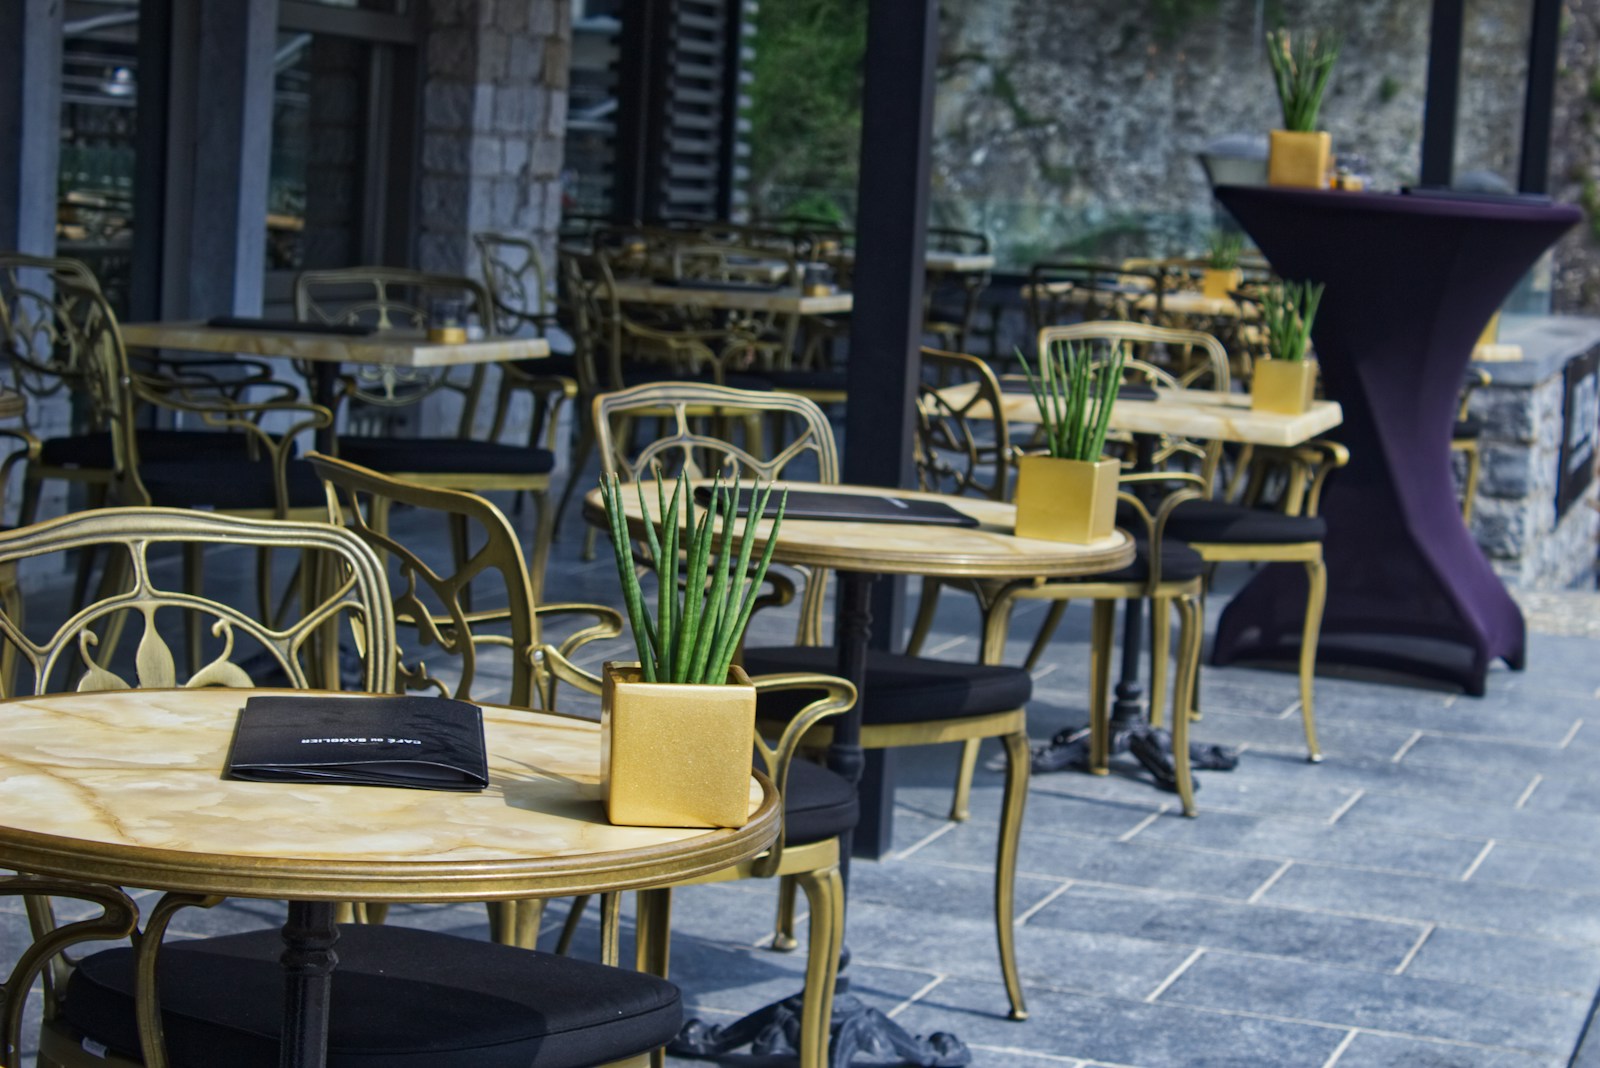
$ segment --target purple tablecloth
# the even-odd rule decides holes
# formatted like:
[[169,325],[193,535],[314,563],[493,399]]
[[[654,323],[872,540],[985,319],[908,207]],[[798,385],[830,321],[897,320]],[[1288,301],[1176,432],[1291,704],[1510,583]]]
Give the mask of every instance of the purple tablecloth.
[[[1574,207],[1516,200],[1488,201],[1257,187],[1219,187],[1216,192],[1282,277],[1325,282],[1326,290],[1313,334],[1327,395],[1343,404],[1344,424],[1329,435],[1350,447],[1350,465],[1332,476],[1321,506],[1329,526],[1325,550],[1330,585],[1318,661],[1386,668],[1457,683],[1473,694],[1482,694],[1489,664],[1503,656],[1514,669],[1523,667],[1525,636],[1522,615],[1461,520],[1451,475],[1449,444],[1459,393],[1475,341],[1492,313],[1541,253],[1582,216]],[[1306,597],[1303,568],[1272,564],[1240,593],[1219,618],[1215,661],[1285,657],[1297,648]]]

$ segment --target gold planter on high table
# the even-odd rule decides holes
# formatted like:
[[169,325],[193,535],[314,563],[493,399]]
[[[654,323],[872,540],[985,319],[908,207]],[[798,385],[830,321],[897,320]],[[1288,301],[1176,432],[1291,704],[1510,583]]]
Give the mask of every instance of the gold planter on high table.
[[1243,272],[1237,268],[1208,268],[1203,269],[1201,282],[1203,295],[1207,298],[1220,300],[1229,299],[1232,292],[1240,288],[1243,281]]
[[1289,131],[1276,129],[1269,132],[1268,185],[1324,189],[1328,187],[1328,175],[1331,145],[1330,135],[1325,131]]
[[638,663],[605,663],[602,698],[602,775],[608,820],[617,825],[676,827],[743,827],[749,815],[756,690],[741,667],[732,667],[725,685],[679,684],[643,681]]
[[1015,499],[1016,513],[1015,532],[1017,536],[1081,544],[1091,543],[1111,536],[1115,528],[1116,499],[1120,466],[1116,460],[1105,459],[1095,462],[1063,459],[1047,456],[1024,456],[1019,461]]
[[1251,409],[1286,415],[1302,415],[1309,409],[1314,399],[1318,367],[1316,360],[1306,359],[1295,361],[1276,359],[1266,359],[1255,362],[1252,373],[1251,390]]

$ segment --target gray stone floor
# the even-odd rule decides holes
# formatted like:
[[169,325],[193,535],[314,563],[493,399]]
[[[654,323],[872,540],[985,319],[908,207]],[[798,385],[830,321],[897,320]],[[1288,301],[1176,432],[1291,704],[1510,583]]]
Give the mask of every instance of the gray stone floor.
[[[1236,771],[1200,773],[1199,818],[1190,821],[1129,762],[1102,779],[1071,771],[1034,778],[1017,883],[1018,945],[1032,1018],[1007,1021],[988,901],[1001,776],[980,770],[970,823],[947,822],[954,748],[902,752],[894,852],[853,866],[849,926],[854,992],[915,1032],[950,1031],[967,1041],[979,1066],[1135,1068],[1226,1066],[1541,1068],[1569,1063],[1600,980],[1600,799],[1593,770],[1600,755],[1600,645],[1590,637],[1535,633],[1526,673],[1497,672],[1484,699],[1340,678],[1318,679],[1318,712],[1327,762],[1304,763],[1295,682],[1288,674],[1206,668],[1199,739],[1242,749]],[[768,950],[776,886],[755,882],[684,890],[675,896],[673,973],[697,1016],[721,1023],[798,989],[804,956]],[[1084,718],[1087,666],[1083,610],[1074,610],[1038,675],[1029,728],[1039,740]],[[610,560],[580,561],[581,527],[570,520],[550,564],[549,600],[616,600]],[[277,903],[240,901],[180,919],[176,938],[278,922]],[[931,651],[954,659],[974,656],[974,611],[966,599],[948,593]],[[486,926],[479,906],[400,908],[393,919],[483,936]],[[0,947],[11,960],[25,933],[18,908],[0,904]],[[758,621],[754,640],[785,640],[793,623],[776,615]],[[1039,615],[1021,613],[1013,632],[1018,660]],[[619,643],[589,649],[588,660],[627,653]],[[1562,605],[1533,617],[1560,630]],[[223,584],[234,571],[224,559],[211,572]],[[1595,614],[1593,594],[1571,611]]]

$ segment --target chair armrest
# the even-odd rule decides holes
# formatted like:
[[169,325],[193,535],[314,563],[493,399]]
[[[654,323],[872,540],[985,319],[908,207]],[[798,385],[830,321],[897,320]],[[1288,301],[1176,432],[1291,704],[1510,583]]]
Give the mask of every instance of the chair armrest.
[[1340,443],[1325,439],[1317,439],[1300,447],[1297,451],[1297,459],[1307,464],[1311,471],[1309,484],[1301,514],[1314,516],[1318,514],[1322,492],[1328,476],[1335,470],[1347,465],[1349,461],[1349,450]]
[[533,651],[534,665],[540,676],[538,685],[545,696],[547,710],[554,710],[555,683],[565,682],[576,687],[582,692],[597,695],[602,693],[603,683],[601,677],[576,665],[561,652],[559,648],[548,643],[540,643]]
[[1118,498],[1132,507],[1143,521],[1148,542],[1149,564],[1146,591],[1147,595],[1153,594],[1161,579],[1161,553],[1166,524],[1177,507],[1186,501],[1206,499],[1209,482],[1201,475],[1190,472],[1142,472],[1123,475],[1119,480],[1121,485],[1148,485],[1164,483],[1176,484],[1177,488],[1168,491],[1153,512],[1140,497],[1123,489],[1119,491]]
[[[786,725],[776,744],[771,746],[757,733],[756,746],[769,775],[777,786],[780,797],[785,795],[790,764],[806,734],[822,719],[842,714],[854,707],[857,697],[856,689],[849,681],[834,676],[810,673],[789,673],[760,676],[752,679],[758,695],[796,690],[820,690],[822,695],[799,711]],[[781,861],[786,832],[780,832],[779,841],[754,863],[753,875],[765,878],[775,873]]]
[[[139,915],[137,906],[123,890],[114,886],[21,874],[0,878],[0,896],[25,896],[33,942],[18,958],[0,991],[5,1010],[0,1038],[0,1062],[18,1063],[21,1018],[28,989],[47,965],[52,969],[45,982],[46,1018],[54,1016],[56,993],[67,977],[67,963],[59,955],[69,946],[86,941],[105,941],[126,938],[134,932]],[[57,927],[48,899],[64,897],[101,905],[102,914]]]
[[554,649],[564,659],[570,658],[577,649],[595,640],[615,637],[621,634],[623,627],[623,617],[619,611],[608,606],[580,603],[559,603],[535,607],[535,618],[572,615],[588,615],[595,618],[595,623],[572,634]]

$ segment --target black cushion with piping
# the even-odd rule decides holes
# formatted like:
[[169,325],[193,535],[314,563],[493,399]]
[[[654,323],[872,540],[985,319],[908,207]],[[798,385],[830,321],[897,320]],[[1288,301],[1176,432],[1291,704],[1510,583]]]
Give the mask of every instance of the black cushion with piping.
[[[152,504],[159,507],[209,507],[229,511],[272,509],[277,504],[272,465],[267,461],[202,455],[185,458],[140,463],[139,476],[150,495]],[[291,508],[326,508],[326,497],[320,481],[309,463],[302,460],[290,460],[286,466],[287,505]]]
[[1294,516],[1233,503],[1205,500],[1190,500],[1177,505],[1169,519],[1164,531],[1168,538],[1184,542],[1220,544],[1291,544],[1322,541],[1326,536],[1326,522],[1318,516]]
[[[581,960],[395,925],[342,925],[336,948],[339,960],[332,980],[328,1068],[580,1068],[643,1053],[672,1039],[681,1025],[681,995],[667,980]],[[166,1037],[174,1068],[277,1068],[284,985],[281,933],[273,929],[192,941],[170,940],[160,951],[160,993]],[[89,956],[73,971],[62,1002],[62,1018],[68,1025],[114,1052],[137,1059],[132,949],[116,948]]]
[[[867,663],[866,698],[862,708],[862,722],[871,725],[946,720],[1020,709],[1031,698],[1032,680],[1027,671],[1015,667],[962,663],[870,650]],[[839,658],[838,650],[831,646],[746,648],[743,665],[751,676],[792,672],[837,673]],[[813,691],[785,691],[758,696],[758,716],[785,720],[816,698]]]
[[826,840],[852,830],[859,820],[859,808],[857,791],[848,780],[827,768],[797,757],[790,763],[784,798],[785,844],[803,844]]
[[[137,434],[137,444],[141,461],[177,459],[201,453],[226,452],[232,454],[244,454],[249,440],[244,434],[219,431],[141,430]],[[114,464],[113,448],[110,432],[95,432],[47,439],[41,443],[40,459],[45,465],[82,467],[88,469],[110,469]]]
[[404,438],[340,437],[337,454],[347,461],[382,472],[532,475],[548,473],[554,468],[555,458],[551,451],[519,445],[454,438]]
[[576,357],[569,353],[553,353],[549,356],[545,357],[512,361],[511,366],[523,374],[534,377],[547,377],[562,376],[571,378],[576,376]]
[[[1162,582],[1183,582],[1199,577],[1204,571],[1205,563],[1198,553],[1183,542],[1167,539],[1162,542],[1161,577]],[[1135,537],[1136,550],[1134,560],[1124,567],[1115,571],[1085,576],[1082,581],[1089,583],[1140,583],[1148,581],[1150,561],[1147,539]]]
[[1477,439],[1481,436],[1483,428],[1482,422],[1479,418],[1470,416],[1454,423],[1452,433],[1452,439],[1457,441]]

